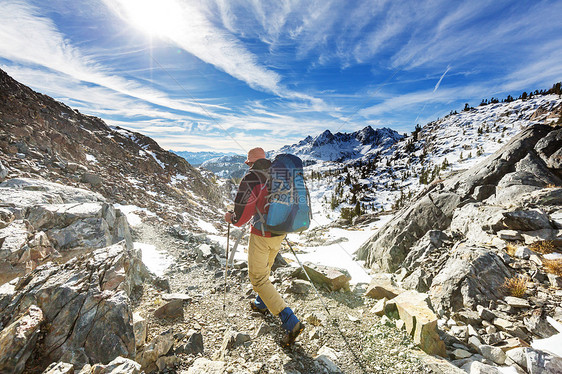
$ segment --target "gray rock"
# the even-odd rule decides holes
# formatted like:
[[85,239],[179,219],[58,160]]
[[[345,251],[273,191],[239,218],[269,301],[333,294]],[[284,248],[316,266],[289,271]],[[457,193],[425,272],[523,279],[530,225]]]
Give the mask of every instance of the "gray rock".
[[142,317],[138,312],[133,314],[133,327],[135,339],[136,347],[141,347],[145,344],[147,336],[147,328],[148,324],[147,320]]
[[550,218],[554,226],[558,229],[562,229],[562,210],[559,210],[550,214]]
[[304,280],[298,279],[296,279],[291,281],[291,283],[287,289],[287,293],[288,292],[295,294],[307,294],[311,291],[311,286],[310,282]]
[[184,311],[183,307],[184,301],[180,299],[176,299],[166,303],[160,307],[154,312],[154,317],[162,319],[174,319],[179,318],[183,320],[184,316]]
[[477,350],[479,346],[483,345],[482,344],[482,343],[478,337],[474,336],[470,336],[468,339],[468,343],[470,347]]
[[21,278],[16,286],[10,303],[0,310],[4,325],[9,324],[11,319],[31,304],[39,306],[43,312],[46,324],[44,330],[43,348],[39,355],[48,353],[50,362],[59,362],[62,356],[81,348],[92,362],[107,362],[119,356],[135,357],[135,342],[129,296],[133,289],[139,285],[134,282],[141,281],[133,274],[140,259],[122,243],[94,251],[91,255],[73,259],[63,265],[49,264],[38,267],[33,273]]
[[4,229],[6,227],[12,222],[14,221],[15,217],[14,213],[13,212],[9,210],[4,208],[0,208],[0,229]]
[[506,354],[509,359],[510,359],[522,368],[526,370],[527,368],[527,359],[526,352],[527,352],[529,348],[523,347],[519,347],[507,351]]
[[292,274],[294,276],[307,281],[309,276],[311,281],[319,286],[322,286],[332,291],[343,289],[349,292],[350,288],[349,281],[352,279],[347,270],[338,268],[314,264],[309,262],[304,264],[304,268],[308,276],[308,278],[301,268],[299,268]]
[[391,274],[380,273],[375,275],[374,275],[364,295],[376,299],[384,299],[382,298],[392,299],[397,296],[404,291],[395,285],[392,279]]
[[358,259],[365,260],[368,266],[375,264],[379,265],[383,271],[394,272],[405,259],[412,245],[430,230],[443,230],[449,226],[453,211],[460,202],[461,197],[455,193],[449,192],[429,192],[414,204],[400,211],[392,221],[387,223],[380,229],[365,243],[359,249],[357,253]]
[[103,180],[99,175],[92,173],[87,172],[82,175],[82,182],[90,184],[91,186],[98,187],[102,185],[103,184]]
[[343,373],[339,367],[335,363],[340,355],[334,350],[326,346],[322,346],[318,352],[314,360],[320,363],[330,373],[338,374]]
[[505,353],[501,348],[495,347],[488,345],[480,345],[479,350],[483,357],[484,357],[499,365],[503,365],[504,364],[507,357]]
[[417,241],[408,254],[402,264],[402,267],[409,269],[413,269],[418,268],[420,264],[424,263],[432,255],[430,254],[451,241],[450,237],[442,231],[438,230],[429,230],[422,238]]
[[472,197],[476,200],[481,202],[482,201],[486,199],[495,194],[496,190],[496,186],[495,185],[487,184],[489,185],[476,186],[472,195]]
[[187,374],[219,374],[224,372],[226,368],[226,362],[220,361],[212,361],[204,357],[196,359],[187,371]]
[[501,374],[500,370],[497,368],[493,366],[482,363],[478,361],[470,361],[461,368],[463,370],[467,373],[472,374]]
[[509,305],[515,308],[529,308],[530,306],[529,302],[527,300],[516,297],[508,296],[503,300]]
[[514,230],[501,230],[497,232],[497,234],[500,239],[514,241],[521,240],[523,239],[521,235],[518,231]]
[[197,262],[202,262],[206,259],[210,258],[213,254],[212,252],[212,248],[207,244],[201,244],[200,246],[195,249],[196,257]]
[[488,321],[493,321],[496,317],[496,316],[493,312],[486,308],[481,305],[477,305],[477,310],[481,319]]
[[545,352],[536,350],[530,348],[526,350],[526,367],[529,374],[558,374],[562,372],[562,358],[551,355]]
[[537,309],[528,317],[524,317],[524,323],[528,330],[534,334],[542,338],[548,338],[558,333],[558,332],[546,319],[546,314],[542,309]]
[[225,333],[221,347],[219,352],[216,353],[214,359],[224,359],[229,352],[231,350],[249,341],[251,341],[251,337],[247,334],[242,333],[235,331],[230,330]]
[[548,273],[547,276],[550,283],[552,287],[561,288],[562,288],[562,277],[558,276],[557,276],[554,274]]
[[458,312],[454,314],[453,318],[457,321],[463,322],[464,324],[471,325],[478,325],[480,324],[482,320],[478,312],[472,310],[466,309]]
[[0,202],[17,206],[27,207],[36,205],[47,204],[63,204],[80,203],[105,202],[105,198],[101,194],[82,189],[71,187],[56,183],[27,178],[13,178],[0,183]]
[[8,171],[6,167],[4,166],[2,162],[0,162],[0,182],[3,182],[6,178],[8,174]]
[[35,305],[31,305],[25,312],[0,332],[0,372],[20,374],[24,371],[26,362],[32,354],[39,336],[41,326],[44,321],[44,316],[42,310]]
[[452,353],[453,357],[455,357],[455,359],[462,359],[467,358],[472,356],[472,353],[469,352],[463,349],[455,349]]
[[73,350],[68,350],[61,356],[60,361],[72,364],[76,369],[82,368],[89,364],[89,359],[85,351],[85,349],[80,347]]
[[162,300],[167,301],[173,301],[178,300],[182,302],[184,304],[189,304],[192,300],[193,298],[187,294],[181,293],[166,293],[161,295]]
[[137,354],[136,360],[141,366],[143,370],[149,372],[156,369],[156,363],[159,358],[167,354],[173,346],[174,342],[173,331],[169,329],[154,337],[149,343],[145,345],[144,349]]
[[510,276],[510,272],[503,262],[494,252],[484,249],[461,244],[450,256],[446,263],[433,280],[430,289],[430,293],[433,305],[439,315],[446,310],[457,310],[465,306],[471,309],[475,306],[502,297],[501,288],[506,278]]
[[528,259],[529,259],[532,254],[532,251],[526,246],[521,246],[516,249],[515,256],[519,258],[527,260]]
[[30,236],[30,230],[27,224],[22,220],[16,220],[6,227],[1,229],[0,230],[0,238],[3,238],[0,244],[0,261],[6,261],[12,263],[17,263],[25,251],[24,245],[25,246]]
[[550,223],[549,216],[539,209],[533,209],[529,210],[516,210],[503,213],[504,218],[501,222],[509,229],[523,231],[534,231],[544,229],[553,229],[552,225]]
[[454,232],[459,233],[468,238],[471,244],[479,244],[488,243],[494,238],[492,234],[505,228],[503,224],[504,216],[506,209],[498,206],[491,206],[480,203],[469,203],[454,211],[453,217],[449,228]]
[[540,230],[523,232],[522,234],[525,244],[529,245],[534,243],[538,241],[552,241],[556,243],[562,243],[562,230],[550,229],[542,229]]
[[[541,159],[545,162],[546,166],[552,169],[558,169],[558,172],[562,167],[562,149],[559,144],[562,144],[562,130],[559,128],[547,134],[543,139],[538,141],[534,148],[537,152]],[[560,172],[559,172],[559,176],[562,176]]]
[[199,353],[203,354],[204,352],[203,335],[199,332],[193,332],[189,338],[186,344],[181,345],[176,349],[176,353],[193,354],[195,355]]

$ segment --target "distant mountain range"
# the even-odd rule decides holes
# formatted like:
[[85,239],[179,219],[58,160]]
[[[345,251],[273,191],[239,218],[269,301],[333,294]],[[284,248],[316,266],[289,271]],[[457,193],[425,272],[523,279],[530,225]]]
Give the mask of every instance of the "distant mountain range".
[[314,163],[320,161],[330,161],[345,162],[382,151],[390,147],[404,137],[397,132],[387,128],[373,129],[370,125],[360,130],[352,133],[344,133],[338,132],[334,135],[329,129],[315,137],[308,136],[298,143],[291,145],[287,145],[272,153],[272,155],[283,153],[288,153],[296,155],[310,163]]
[[[394,130],[386,128],[376,129],[368,126],[358,131],[350,133],[338,132],[334,134],[328,129],[315,137],[309,136],[294,145],[287,145],[277,150],[267,152],[267,157],[273,159],[277,154],[286,153],[297,155],[308,165],[326,161],[330,161],[346,163],[361,158],[383,152],[405,137]],[[223,178],[238,178],[244,175],[248,168],[244,163],[246,156],[233,154],[223,154],[216,152],[174,152],[185,158],[194,166],[199,166],[210,171]],[[196,161],[205,159],[200,164]]]
[[215,159],[224,156],[232,156],[237,155],[233,152],[226,153],[222,152],[206,151],[197,152],[183,151],[177,151],[169,150],[179,156],[183,157],[185,159],[193,166],[199,166],[203,163],[208,160]]
[[219,157],[208,160],[204,162],[199,166],[210,171],[214,173],[218,176],[224,178],[241,178],[246,172],[250,168],[243,162],[246,160],[246,156],[238,155],[226,155]]

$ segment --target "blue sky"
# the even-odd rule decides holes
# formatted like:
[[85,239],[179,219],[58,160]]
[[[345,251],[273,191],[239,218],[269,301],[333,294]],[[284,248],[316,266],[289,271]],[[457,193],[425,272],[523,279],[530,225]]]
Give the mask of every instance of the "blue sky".
[[351,132],[366,126],[389,127],[401,132],[411,132],[416,123],[423,124],[463,107],[465,102],[477,106],[483,98],[517,96],[523,91],[547,88],[562,79],[562,1],[384,1],[323,0],[319,1],[280,0],[271,1],[239,0],[0,0],[0,67],[16,79],[40,92],[45,93],[84,113],[99,116],[111,125],[118,125],[153,137],[166,149],[198,151],[231,151],[242,153],[255,145],[273,149],[325,130]]

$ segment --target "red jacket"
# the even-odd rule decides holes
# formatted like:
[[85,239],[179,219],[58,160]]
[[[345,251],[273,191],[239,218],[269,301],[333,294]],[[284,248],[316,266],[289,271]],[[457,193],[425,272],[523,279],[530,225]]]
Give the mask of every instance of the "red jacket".
[[[234,213],[232,217],[232,224],[239,227],[250,221],[256,214],[259,218],[259,212],[266,216],[268,209],[266,205],[268,192],[267,183],[268,170],[271,165],[271,161],[264,159],[259,159],[253,165],[243,178],[239,186],[235,201]],[[269,231],[265,231],[255,228],[252,224],[251,231],[252,233],[260,236],[271,237],[272,235]]]

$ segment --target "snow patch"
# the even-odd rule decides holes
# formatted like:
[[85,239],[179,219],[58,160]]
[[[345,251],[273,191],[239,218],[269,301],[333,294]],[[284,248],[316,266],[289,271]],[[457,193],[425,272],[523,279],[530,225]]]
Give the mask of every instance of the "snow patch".
[[214,233],[217,234],[218,232],[216,228],[210,223],[199,218],[194,222],[202,229],[202,230],[210,233]]
[[95,156],[94,156],[90,154],[86,154],[86,160],[89,162],[94,163],[98,163],[98,162]]
[[137,206],[132,205],[128,205],[114,204],[115,208],[120,210],[126,217],[128,222],[131,227],[139,226],[142,222],[141,217],[135,213],[140,212],[144,212],[148,216],[156,216],[156,214],[152,212],[145,208],[141,208]]
[[543,257],[548,260],[558,260],[562,259],[562,253],[558,253],[554,252],[556,253],[552,253],[544,255]]
[[549,352],[562,358],[562,324],[558,322],[551,317],[547,317],[547,320],[559,333],[552,336],[548,338],[535,340],[531,343],[531,347],[535,349]]
[[162,276],[168,267],[173,263],[172,259],[163,253],[157,250],[155,246],[149,244],[138,242],[134,242],[134,249],[140,249],[142,254],[142,260],[149,270],[158,276]]

